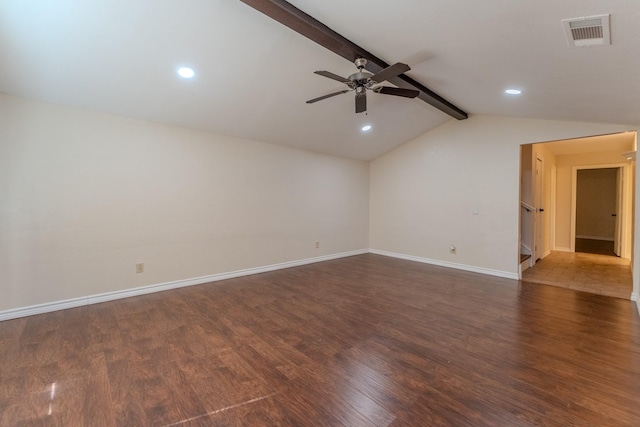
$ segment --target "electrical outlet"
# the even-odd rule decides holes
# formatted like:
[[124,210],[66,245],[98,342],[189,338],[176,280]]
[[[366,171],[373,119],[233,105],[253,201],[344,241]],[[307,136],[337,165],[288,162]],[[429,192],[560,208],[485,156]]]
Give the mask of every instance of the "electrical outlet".
[[451,245],[449,251],[450,249],[450,254],[456,254],[456,249],[455,245]]
[[144,264],[143,262],[139,262],[137,263],[136,264],[136,273],[143,273],[144,271]]
[[321,242],[317,241],[315,243],[315,248],[320,248],[320,243]]

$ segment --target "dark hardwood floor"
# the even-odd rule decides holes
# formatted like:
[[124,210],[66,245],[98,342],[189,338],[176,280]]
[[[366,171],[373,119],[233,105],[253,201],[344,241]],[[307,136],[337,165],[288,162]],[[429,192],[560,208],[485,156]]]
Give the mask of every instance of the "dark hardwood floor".
[[362,426],[640,426],[640,320],[633,302],[542,285],[536,285],[369,254],[9,321],[0,322],[0,426]]

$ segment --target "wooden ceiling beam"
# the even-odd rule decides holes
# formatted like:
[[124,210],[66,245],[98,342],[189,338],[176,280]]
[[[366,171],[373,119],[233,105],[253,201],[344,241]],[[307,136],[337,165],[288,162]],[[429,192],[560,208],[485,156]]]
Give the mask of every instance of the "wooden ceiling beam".
[[[239,0],[255,9],[344,58],[352,62],[358,58],[364,58],[368,60],[366,69],[374,74],[391,65],[344,37],[314,18],[284,0]],[[461,120],[468,118],[467,113],[415,80],[403,74],[387,80],[400,88],[415,89],[420,91],[418,98],[456,119]]]

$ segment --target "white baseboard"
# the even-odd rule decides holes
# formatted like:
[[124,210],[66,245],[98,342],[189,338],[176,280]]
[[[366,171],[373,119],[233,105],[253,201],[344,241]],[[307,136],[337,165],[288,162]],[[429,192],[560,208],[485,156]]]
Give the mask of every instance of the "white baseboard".
[[0,321],[40,314],[82,306],[94,304],[167,290],[202,284],[239,277],[299,266],[368,253],[369,249],[362,249],[353,251],[327,255],[265,266],[206,276],[169,282],[129,289],[93,295],[71,299],[0,311]]
[[574,252],[570,249],[572,248],[562,247],[557,247],[553,250],[560,252]]
[[369,249],[370,253],[413,261],[439,266],[489,275],[505,278],[517,280],[519,279],[519,274],[498,270],[490,269],[462,264],[420,257],[374,249]]

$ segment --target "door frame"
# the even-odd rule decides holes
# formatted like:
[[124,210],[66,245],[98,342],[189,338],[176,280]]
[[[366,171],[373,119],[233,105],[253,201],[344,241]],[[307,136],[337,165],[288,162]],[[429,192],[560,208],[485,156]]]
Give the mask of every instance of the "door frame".
[[557,166],[554,164],[551,165],[550,188],[551,193],[550,196],[550,209],[549,213],[550,227],[549,246],[550,250],[556,250],[556,215],[557,181]]
[[[582,166],[573,166],[572,171],[571,209],[571,219],[570,230],[571,234],[570,247],[571,252],[575,252],[576,220],[577,174],[578,170],[593,169],[604,169],[619,168],[624,177],[628,173],[629,163],[613,163],[611,164],[605,164]],[[623,188],[620,189],[621,193],[623,213],[625,212],[630,202],[627,198],[628,186],[629,184],[627,179],[623,179]],[[620,242],[621,246],[621,253],[623,258],[630,258],[629,249],[626,247],[625,238],[623,237]],[[625,215],[625,220],[621,221],[621,235],[624,236],[629,232],[627,225],[627,220]]]
[[622,251],[623,231],[624,227],[623,225],[626,220],[626,215],[624,211],[624,195],[625,175],[626,171],[622,168],[618,168],[616,172],[616,218],[614,236],[614,252],[618,257],[622,257],[623,252]]
[[[536,154],[534,157],[533,176],[533,199],[535,209],[534,214],[534,219],[532,253],[533,264],[542,259],[545,253],[544,242],[545,238],[544,231],[544,207],[542,206],[544,203],[544,173],[545,163],[543,158]],[[540,168],[538,171],[538,165]]]

